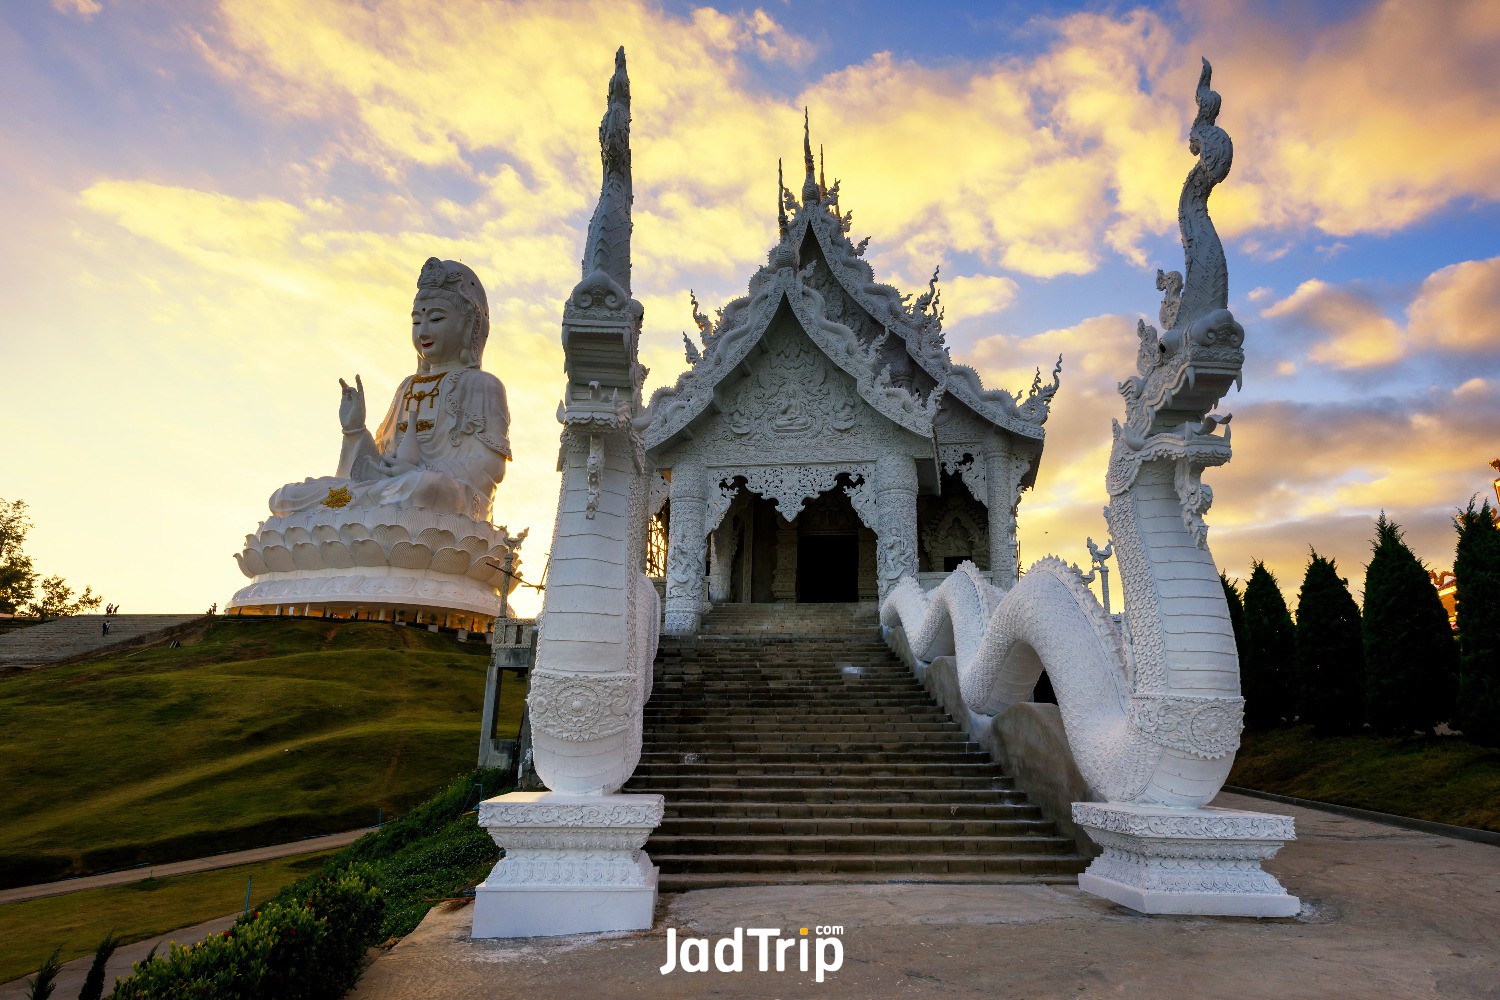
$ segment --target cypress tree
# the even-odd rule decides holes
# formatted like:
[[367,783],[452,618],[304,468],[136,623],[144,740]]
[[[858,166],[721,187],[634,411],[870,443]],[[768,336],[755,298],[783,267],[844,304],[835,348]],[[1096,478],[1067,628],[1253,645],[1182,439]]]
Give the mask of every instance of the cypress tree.
[[1242,651],[1244,647],[1244,609],[1243,602],[1237,586],[1237,581],[1231,581],[1225,573],[1221,571],[1220,578],[1227,604],[1237,651]]
[[1241,668],[1242,688],[1246,702],[1246,724],[1253,728],[1270,728],[1296,716],[1291,683],[1295,666],[1295,638],[1293,622],[1274,575],[1259,561],[1255,561],[1245,590],[1244,607],[1244,644],[1241,650]]
[[1403,540],[1399,526],[1380,514],[1372,557],[1366,572],[1362,626],[1366,676],[1366,711],[1372,725],[1381,732],[1405,736],[1416,730],[1431,731],[1435,725],[1453,718],[1458,652],[1446,614],[1425,567]]
[[1460,655],[1459,675],[1458,726],[1467,738],[1484,745],[1500,746],[1500,529],[1487,499],[1477,511],[1471,498],[1468,507],[1455,518],[1458,535],[1455,563],[1457,591],[1457,621]]
[[1360,611],[1333,560],[1323,558],[1313,550],[1299,594],[1296,621],[1296,671],[1302,720],[1311,722],[1320,735],[1342,734],[1356,729],[1363,723],[1364,667]]

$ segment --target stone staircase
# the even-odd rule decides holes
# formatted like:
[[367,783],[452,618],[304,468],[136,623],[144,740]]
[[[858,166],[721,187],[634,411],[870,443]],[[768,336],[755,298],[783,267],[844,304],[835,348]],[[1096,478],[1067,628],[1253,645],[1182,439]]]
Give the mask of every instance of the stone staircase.
[[1071,882],[1087,863],[979,748],[963,734],[879,639],[875,605],[721,605],[709,615],[699,636],[661,639],[651,700],[646,707],[642,761],[624,791],[661,793],[666,799],[666,817],[645,848],[661,870],[661,891],[724,886],[841,882]]
[[12,631],[0,637],[0,674],[54,664],[128,645],[162,635],[181,626],[206,618],[201,612],[195,615],[115,615],[110,617],[110,633],[102,635],[103,615],[92,614],[71,616]]

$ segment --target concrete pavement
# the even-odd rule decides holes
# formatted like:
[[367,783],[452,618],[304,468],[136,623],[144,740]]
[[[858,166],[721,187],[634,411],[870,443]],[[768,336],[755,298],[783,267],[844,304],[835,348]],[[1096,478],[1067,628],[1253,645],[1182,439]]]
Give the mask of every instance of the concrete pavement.
[[[1299,838],[1267,865],[1305,905],[1300,917],[1284,919],[1145,917],[1069,887],[906,885],[787,887],[703,890],[663,897],[653,931],[516,941],[469,941],[470,904],[444,904],[368,970],[352,997],[358,1000],[500,1000],[585,993],[592,1000],[632,997],[1059,997],[1063,996],[1293,998],[1362,997],[1500,998],[1500,848],[1289,806],[1273,808],[1296,817]],[[779,927],[785,935],[821,925],[842,925],[843,966],[820,984],[792,962],[786,972],[658,972],[667,957],[667,930],[715,940],[739,927]],[[1216,805],[1264,810],[1266,802],[1224,793]],[[753,942],[746,941],[746,968],[755,969]]]

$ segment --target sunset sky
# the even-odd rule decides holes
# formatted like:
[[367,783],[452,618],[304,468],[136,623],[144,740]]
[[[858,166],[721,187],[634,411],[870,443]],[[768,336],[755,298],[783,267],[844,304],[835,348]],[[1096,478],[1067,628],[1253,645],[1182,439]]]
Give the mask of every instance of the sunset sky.
[[93,587],[128,612],[200,611],[245,584],[232,558],[279,484],[333,472],[339,450],[338,379],[360,373],[378,411],[414,363],[406,314],[425,257],[465,260],[487,284],[494,326],[484,362],[509,388],[515,458],[497,496],[496,522],[532,530],[522,558],[538,574],[548,549],[556,500],[561,311],[598,189],[597,127],[616,45],[627,47],[633,96],[635,295],[644,303],[648,393],[681,371],[690,287],[710,312],[738,294],[774,239],[776,158],[799,164],[803,106],[878,276],[912,292],[941,264],[950,348],[993,386],[1024,390],[1035,367],[1065,357],[1038,483],[1020,505],[1023,563],[1052,552],[1084,563],[1084,536],[1105,537],[1103,477],[1118,380],[1133,372],[1136,318],[1156,319],[1155,268],[1182,268],[1175,218],[1200,55],[1211,58],[1235,166],[1209,203],[1230,257],[1231,307],[1247,330],[1245,388],[1220,406],[1233,414],[1234,462],[1205,476],[1216,492],[1209,542],[1232,577],[1264,558],[1294,598],[1311,544],[1360,586],[1375,514],[1386,509],[1430,567],[1452,567],[1452,511],[1489,487],[1500,438],[1500,12],[1495,0],[1304,4],[1217,0],[1177,4],[779,2],[728,4],[445,0],[19,0],[0,7],[0,296],[6,314],[0,349],[11,413],[0,459],[0,497],[28,501],[36,524],[28,549],[41,569]]

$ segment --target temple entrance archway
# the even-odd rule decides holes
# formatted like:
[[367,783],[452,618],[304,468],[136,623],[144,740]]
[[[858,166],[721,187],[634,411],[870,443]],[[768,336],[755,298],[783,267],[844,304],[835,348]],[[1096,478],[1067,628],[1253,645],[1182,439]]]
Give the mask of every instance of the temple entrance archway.
[[860,532],[863,528],[848,499],[841,490],[835,489],[822,494],[807,505],[797,519],[796,568],[796,598],[799,603],[846,603],[860,600],[859,573]]
[[876,535],[861,522],[843,488],[847,483],[842,477],[838,485],[807,502],[789,522],[776,502],[745,489],[742,478],[732,484],[739,489],[719,527],[710,536],[709,597],[716,603],[833,603],[875,599],[878,589],[875,571]]

